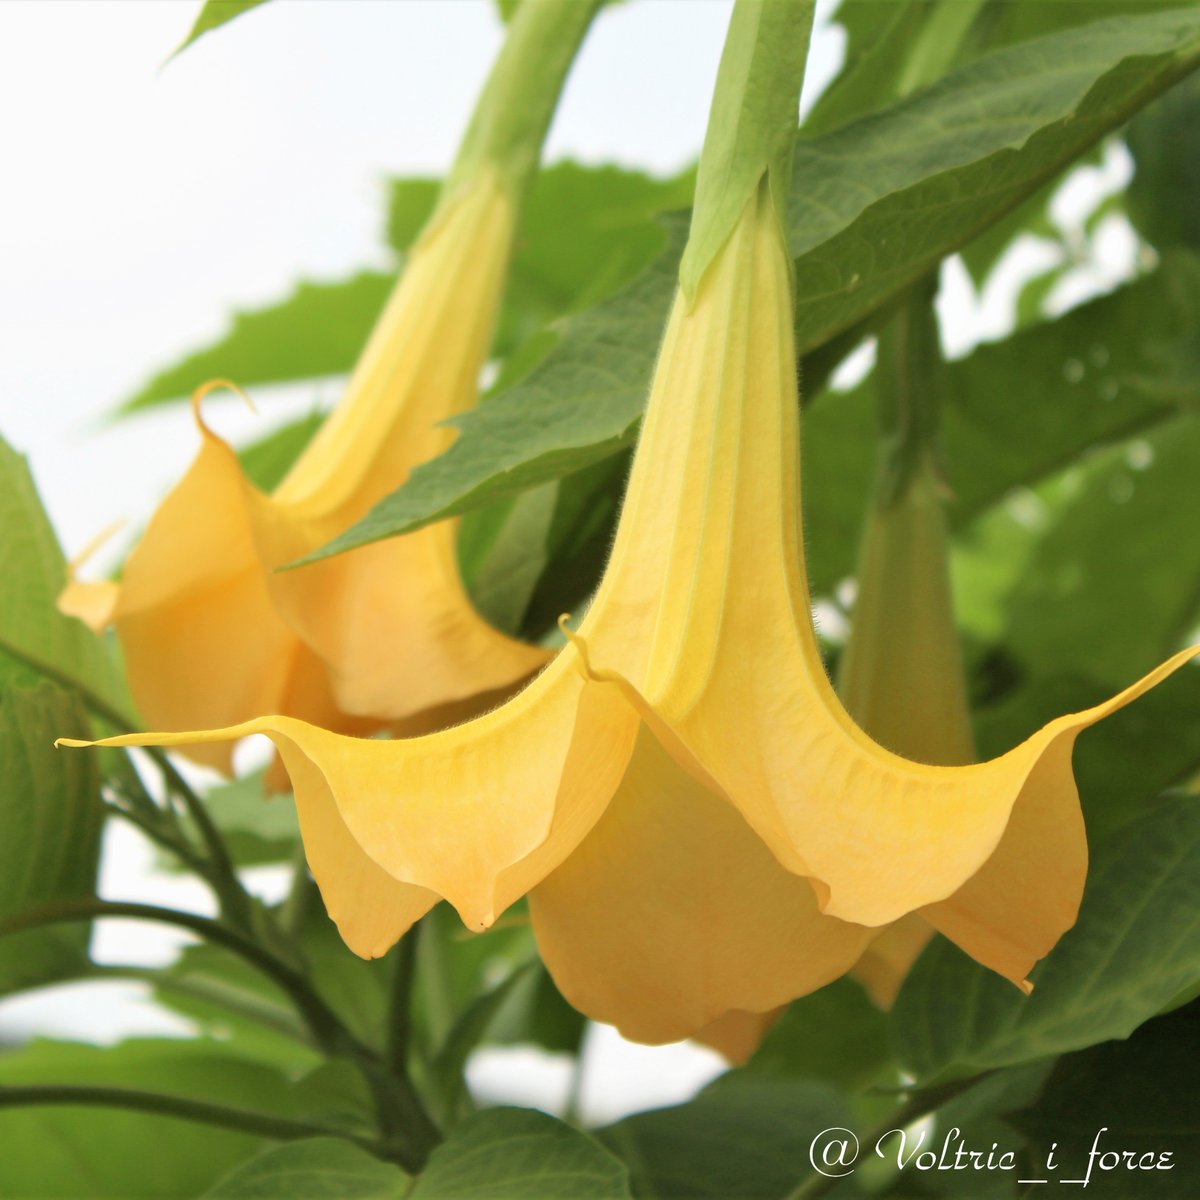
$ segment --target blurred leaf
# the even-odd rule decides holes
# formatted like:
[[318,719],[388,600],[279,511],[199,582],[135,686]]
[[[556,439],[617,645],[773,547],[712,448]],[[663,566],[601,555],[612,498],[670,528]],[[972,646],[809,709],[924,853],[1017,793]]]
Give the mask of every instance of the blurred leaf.
[[1200,417],[1183,416],[1129,446],[1108,452],[1087,469],[1080,490],[1039,542],[1009,601],[1009,626],[1004,640],[1008,652],[1040,674],[1086,676],[1116,691],[1176,648],[1195,623],[1200,607],[1200,539],[1196,535],[1196,515],[1200,510]]
[[634,1194],[640,1200],[730,1200],[782,1200],[810,1171],[809,1148],[821,1130],[850,1124],[849,1108],[838,1092],[817,1083],[755,1077],[742,1070],[723,1076],[686,1104],[636,1114],[598,1131],[597,1138],[629,1164]]
[[535,961],[529,970],[519,974],[487,1029],[486,1042],[493,1045],[532,1044],[552,1053],[579,1054],[587,1026],[586,1018],[563,998],[552,978],[541,963]]
[[[950,496],[947,513],[954,528],[961,530],[1016,488],[1029,487],[1068,465],[1085,450],[1165,425],[1184,407],[1200,407],[1200,382],[1184,388],[1176,382],[1187,337],[1200,321],[1200,259],[1181,254],[1165,261],[1159,271],[1052,321],[1032,326],[998,343],[982,345],[966,358],[945,364],[941,386],[944,398],[942,421],[943,459]],[[870,376],[850,393],[825,395],[806,412],[803,431],[805,449],[804,478],[809,567],[814,592],[827,592],[854,570],[864,502],[875,467],[874,376]]]
[[743,1069],[753,1075],[812,1080],[857,1090],[880,1075],[892,1062],[885,1015],[868,999],[861,986],[846,976],[792,1003],[767,1033],[761,1045]]
[[[888,110],[797,146],[790,228],[799,286],[796,325],[799,353],[811,352],[868,316],[1060,171],[1063,166],[1200,62],[1200,12],[1185,11],[1100,22],[1003,51],[954,73],[934,87]],[[675,274],[681,231],[676,225],[669,249],[624,291],[564,324],[561,341],[522,382],[454,421],[461,435],[447,453],[414,470],[409,481],[324,551],[336,552],[510,495],[580,469],[630,443],[636,432]]]
[[4,653],[3,644],[11,645],[74,679],[118,707],[129,708],[117,669],[105,645],[82,623],[57,612],[56,599],[66,583],[66,565],[54,533],[40,501],[25,459],[0,438],[0,526],[5,534],[0,540],[0,578],[6,582],[0,597],[0,684],[32,684],[42,680],[37,670]]
[[[584,305],[594,303],[629,280],[662,250],[663,236],[654,216],[663,211],[690,206],[695,177],[694,169],[663,179],[612,165],[586,166],[567,160],[542,169],[534,182],[523,208],[493,353],[504,359],[546,323]],[[406,250],[432,213],[440,184],[431,180],[402,180],[393,185],[388,239],[397,250]]]
[[1114,1038],[1124,1037],[1200,982],[1200,807],[1192,797],[1165,799],[1103,843],[1092,864],[1078,921],[1031,976],[1036,988],[1029,997],[998,976],[975,963],[942,938],[932,943],[912,969],[891,1012],[892,1036],[901,1060],[921,1081],[1045,1058]]
[[224,836],[227,847],[239,866],[288,861],[294,856],[300,837],[294,803],[290,796],[267,794],[263,785],[263,773],[259,771],[213,788],[204,794],[203,801],[208,812]]
[[[45,1200],[128,1200],[196,1195],[263,1145],[260,1138],[166,1117],[94,1107],[33,1107],[0,1110],[0,1195]],[[298,1115],[291,1083],[278,1072],[223,1051],[217,1044],[199,1041],[146,1039],[104,1047],[40,1041],[0,1056],[0,1086],[38,1084],[109,1086],[149,1090],[282,1115]]]
[[1179,83],[1130,122],[1125,138],[1136,163],[1135,175],[1127,190],[1128,211],[1139,231],[1160,250],[1181,246],[1200,251],[1200,215],[1195,204],[1184,201],[1200,193],[1200,79],[1194,76]]
[[[57,901],[84,899],[95,894],[103,813],[94,756],[60,753],[53,746],[58,736],[88,736],[88,721],[76,695],[43,682],[36,689],[0,687],[0,919]],[[74,973],[86,964],[91,925],[74,924],[38,929],[0,939],[0,992]]]
[[242,14],[263,4],[267,0],[204,0],[202,7],[188,35],[171,56],[177,55],[203,35],[223,25]]
[[[547,541],[557,501],[557,484],[550,483],[471,514],[460,536],[459,549],[461,564],[465,548],[470,557],[463,567],[463,575],[476,609],[496,628],[513,635],[519,630],[535,589],[547,563]],[[464,546],[464,539],[474,534],[473,539]]]
[[408,1184],[408,1178],[398,1167],[378,1160],[352,1143],[332,1138],[312,1138],[271,1148],[238,1167],[203,1195],[210,1200],[322,1200],[402,1200]]
[[513,1108],[497,1108],[472,1115],[457,1125],[444,1143],[437,1148],[409,1194],[411,1200],[625,1200],[629,1197],[627,1169],[592,1138],[543,1113]]
[[321,1060],[289,1001],[262,973],[238,957],[212,945],[202,943],[185,947],[176,961],[152,973],[157,1003],[181,1014],[243,1058],[255,1060],[293,1072],[315,1068]]
[[154,377],[119,407],[123,415],[163,402],[187,398],[198,386],[214,378],[227,378],[244,387],[300,381],[342,374],[353,364],[395,281],[392,273],[362,272],[347,280],[334,283],[300,283],[287,299],[264,309],[234,314],[229,334]]
[[[1116,1200],[1195,1197],[1200,1189],[1200,1095],[1195,1086],[1195,1064],[1200,1061],[1200,1006],[1195,1003],[1143,1025],[1126,1041],[1110,1042],[1060,1058],[1035,1103],[1008,1118],[1030,1138],[1030,1171],[1021,1175],[1061,1180],[1089,1178],[1086,1195]],[[1113,1167],[1110,1152],[1132,1151],[1140,1167],[1134,1170],[1123,1160]],[[1047,1149],[1054,1144],[1057,1167],[1052,1174],[1044,1170]],[[1167,1151],[1168,1170],[1148,1169]],[[1103,1156],[1089,1168],[1089,1154],[1094,1148]]]

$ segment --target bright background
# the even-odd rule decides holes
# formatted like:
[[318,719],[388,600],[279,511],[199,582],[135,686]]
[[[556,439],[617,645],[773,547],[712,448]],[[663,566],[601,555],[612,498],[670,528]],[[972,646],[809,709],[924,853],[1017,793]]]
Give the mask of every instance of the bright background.
[[[37,483],[66,550],[74,554],[115,518],[138,524],[189,463],[197,444],[187,411],[173,407],[112,426],[104,417],[154,371],[222,333],[230,312],[279,300],[299,278],[332,280],[389,260],[383,235],[388,177],[443,172],[503,33],[490,0],[279,0],[202,39],[177,60],[163,62],[189,29],[199,5],[185,0],[5,0],[0,9],[0,171],[0,433],[30,457]],[[602,11],[575,67],[549,137],[545,158],[617,163],[659,173],[675,172],[698,154],[731,0],[636,0]],[[722,1067],[718,1057],[694,1046],[632,1047],[609,1029],[592,1029],[585,1058],[584,1113],[596,1119],[683,1098]],[[136,985],[88,985],[0,1002],[0,1037],[42,1033],[111,1039],[134,1033],[183,1031],[183,1021],[154,1011]],[[1004,263],[984,296],[976,298],[961,268],[944,271],[941,305],[947,349],[954,354],[1009,327],[1015,282],[1045,265],[1046,248],[1028,244]],[[101,893],[211,911],[201,885],[156,871],[151,848],[118,822],[108,832]],[[569,1085],[567,1064],[529,1050],[490,1051],[476,1057],[471,1075],[482,1094],[559,1106]],[[104,923],[98,933],[97,951],[111,961],[161,963],[180,942],[172,933],[142,925]],[[1098,261],[1081,269],[1052,306],[1061,308],[1129,273],[1133,240],[1117,222]],[[310,410],[310,389],[277,396],[261,416],[221,403],[216,423],[235,440]],[[1101,172],[1090,171],[1058,198],[1057,215],[1067,225],[1126,177],[1127,157],[1111,152]],[[842,31],[824,20],[821,6],[805,101],[836,72],[842,52]],[[281,887],[271,870],[254,876],[264,892]]]

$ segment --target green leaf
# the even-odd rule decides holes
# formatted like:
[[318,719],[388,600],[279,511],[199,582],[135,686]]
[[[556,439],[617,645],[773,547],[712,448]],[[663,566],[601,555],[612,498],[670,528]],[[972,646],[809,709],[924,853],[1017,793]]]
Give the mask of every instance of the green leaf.
[[[1035,1102],[1008,1118],[1030,1138],[1030,1170],[1021,1176],[1061,1180],[1089,1178],[1085,1194],[1109,1200],[1135,1200],[1157,1198],[1187,1200],[1195,1196],[1200,1185],[1200,1094],[1194,1084],[1195,1065],[1200,1059],[1200,1007],[1195,1003],[1143,1025],[1127,1041],[1107,1043],[1060,1059]],[[1119,1154],[1131,1150],[1139,1167],[1133,1170]],[[1055,1171],[1045,1170],[1047,1152],[1054,1145]],[[1089,1155],[1094,1149],[1105,1158],[1095,1160],[1089,1173]],[[1151,1169],[1162,1162],[1167,1169]]]
[[272,1148],[238,1167],[203,1195],[211,1200],[324,1200],[402,1200],[409,1179],[398,1167],[380,1161],[351,1143],[333,1138],[312,1138]]
[[0,578],[6,582],[0,598],[0,683],[33,684],[42,678],[34,668],[3,652],[5,643],[69,676],[119,707],[129,708],[115,663],[105,644],[80,622],[57,612],[56,599],[67,581],[65,560],[39,498],[25,459],[0,438],[0,526],[5,532],[0,541]]
[[893,1039],[902,1062],[921,1080],[1037,1060],[1115,1038],[1123,1038],[1200,982],[1200,803],[1192,796],[1164,800],[1105,842],[1094,858],[1077,924],[1033,973],[1034,991],[1029,998],[940,938],[928,948],[911,971],[891,1013]]
[[[796,326],[799,353],[811,353],[858,324],[1056,175],[1066,164],[1200,62],[1200,12],[1184,10],[1099,22],[1022,44],[961,69],[920,95],[832,133],[797,143],[789,224],[798,282]],[[479,506],[580,469],[631,443],[636,432],[670,296],[679,230],[667,251],[621,294],[564,324],[560,342],[527,378],[454,422],[461,435],[447,453],[414,471],[408,482],[323,552],[333,553]]]
[[634,1193],[642,1200],[681,1200],[685,1198],[721,1200],[781,1200],[811,1171],[809,1151],[815,1137],[826,1128],[850,1125],[849,1107],[837,1091],[820,1084],[793,1080],[756,1078],[741,1070],[718,1079],[687,1104],[636,1114],[597,1132],[599,1139],[629,1164]]
[[[48,1200],[126,1200],[197,1195],[262,1146],[260,1138],[171,1118],[95,1107],[32,1107],[0,1110],[0,1195]],[[103,1047],[40,1041],[0,1056],[0,1085],[58,1084],[133,1088],[174,1094],[245,1109],[297,1116],[292,1084],[280,1073],[222,1050],[218,1044],[199,1041],[147,1039]]]
[[592,1138],[542,1113],[512,1108],[500,1108],[477,1113],[455,1127],[445,1142],[435,1150],[409,1195],[410,1200],[629,1200],[627,1169]]
[[1200,217],[1192,204],[1180,202],[1182,198],[1196,195],[1200,185],[1200,79],[1194,76],[1178,84],[1131,122],[1125,137],[1137,167],[1127,192],[1128,211],[1140,232],[1161,251],[1178,245],[1200,251]]
[[742,1070],[753,1074],[775,1078],[808,1079],[836,1086],[857,1089],[878,1077],[891,1063],[886,1019],[857,983],[845,977],[791,1003],[779,1021],[770,1028],[761,1045]]
[[189,396],[202,384],[216,378],[229,379],[244,387],[300,381],[344,373],[353,364],[394,283],[395,274],[369,271],[337,283],[301,283],[285,301],[261,310],[234,314],[230,332],[214,344],[195,353],[173,367],[157,374],[120,407],[120,414]]
[[797,337],[800,354],[809,352],[875,310],[1028,196],[1106,133],[1200,63],[1200,12],[1180,10],[1095,22],[999,51],[955,72],[910,99],[828,135],[797,143],[791,212],[791,242],[797,258]]
[[[1182,254],[1166,260],[1157,272],[1050,322],[1036,325],[944,366],[940,387],[945,400],[942,418],[943,461],[950,498],[946,510],[953,527],[961,531],[1016,488],[1029,487],[1064,468],[1086,450],[1166,425],[1185,406],[1200,406],[1200,385],[1178,386],[1180,356],[1200,317],[1200,259]],[[865,497],[875,469],[874,379],[873,375],[847,395],[829,394],[812,405],[804,420],[806,512],[810,577],[816,593],[828,591],[854,570]]]
[[[1090,842],[1094,844],[1142,813],[1155,798],[1200,770],[1200,724],[1194,717],[1200,710],[1200,670],[1185,670],[1177,674],[1079,738],[1074,757],[1074,769]],[[979,752],[984,759],[1002,754],[1062,713],[1083,710],[1110,697],[1112,688],[1091,680],[1035,675],[1016,688],[1000,703],[984,709],[975,719]]]
[[[94,895],[103,818],[95,758],[61,753],[53,747],[58,736],[88,736],[88,720],[76,695],[44,683],[33,689],[4,687],[0,694],[0,919],[54,902],[83,899]],[[33,930],[0,940],[0,992],[72,974],[86,963],[90,925],[75,925]]]
[[204,0],[203,5],[187,37],[173,53],[171,57],[177,55],[203,35],[223,25],[246,12],[263,4],[267,0]]
[[290,796],[270,795],[263,789],[263,772],[256,772],[226,784],[220,784],[205,793],[203,801],[209,814],[224,835],[227,847],[240,866],[291,860],[299,843],[300,834],[294,803]]
[[1083,676],[1116,690],[1177,648],[1195,625],[1200,598],[1200,540],[1196,536],[1195,514],[1200,511],[1200,417],[1183,415],[1128,447],[1110,450],[1087,469],[1078,493],[1041,539],[1009,601],[1009,622],[1005,641],[1007,652],[1040,673]]

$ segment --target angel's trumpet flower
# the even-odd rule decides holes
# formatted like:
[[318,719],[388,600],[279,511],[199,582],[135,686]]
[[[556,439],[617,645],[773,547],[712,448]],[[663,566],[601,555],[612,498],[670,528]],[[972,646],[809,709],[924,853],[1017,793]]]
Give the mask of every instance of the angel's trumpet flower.
[[266,733],[283,753],[303,813],[364,850],[390,888],[379,890],[343,869],[325,846],[311,861],[330,912],[355,951],[377,955],[403,932],[416,910],[444,896],[476,930],[527,891],[542,952],[568,1000],[635,1037],[655,1041],[692,1033],[732,1010],[765,1011],[846,971],[880,928],[917,909],[975,957],[1019,981],[1074,911],[1078,879],[1061,882],[1063,862],[1077,862],[1085,844],[1069,756],[1077,732],[1137,696],[1186,660],[1179,655],[1105,705],[1057,720],[999,760],[963,767],[924,766],[879,747],[851,721],[825,676],[812,628],[801,552],[796,391],[788,260],[769,192],[762,188],[703,277],[693,305],[678,298],[668,325],[612,556],[594,603],[569,646],[519,695],[483,717],[427,736],[390,742],[351,739],[290,718],[266,717],[224,730],[118,738],[119,743],[196,744]]
[[[413,467],[447,449],[455,434],[442,423],[474,402],[496,319],[521,198],[534,171],[557,95],[599,0],[535,0],[517,14],[477,108],[439,208],[418,240],[335,411],[281,483],[268,496],[248,484],[231,449],[196,414],[203,445],[187,474],[163,502],[128,561],[119,587],[70,582],[60,606],[98,626],[116,625],[138,708],[153,727],[183,729],[238,722],[266,712],[284,713],[352,734],[387,727],[411,733],[439,727],[494,704],[545,662],[548,653],[500,634],[475,613],[458,574],[455,549],[456,522],[447,522],[289,573],[277,569],[331,541],[404,481]],[[228,771],[231,756],[225,747],[193,747],[191,755]]]
[[[121,640],[135,697],[148,722],[172,729],[238,721],[263,712],[284,712],[349,732],[366,731],[369,719],[397,721],[511,687],[543,663],[545,653],[495,632],[474,610],[456,569],[454,522],[443,523],[294,572],[276,569],[332,539],[403,482],[412,466],[445,450],[454,434],[437,423],[473,403],[478,372],[487,352],[512,237],[514,208],[495,172],[484,170],[450,201],[418,243],[347,387],[343,400],[274,492],[263,495],[245,479],[234,452],[196,413],[203,445],[188,473],[164,501],[128,561],[109,616]],[[63,601],[78,611],[80,584]],[[209,761],[228,769],[227,750]]]

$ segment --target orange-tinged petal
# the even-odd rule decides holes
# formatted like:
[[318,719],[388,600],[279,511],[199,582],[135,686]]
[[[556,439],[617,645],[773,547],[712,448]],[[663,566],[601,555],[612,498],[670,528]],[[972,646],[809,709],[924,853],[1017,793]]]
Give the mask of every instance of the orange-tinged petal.
[[627,1038],[656,1044],[696,1034],[731,1009],[765,1012],[837,978],[855,962],[875,932],[821,915],[809,883],[782,868],[733,807],[692,780],[644,727],[624,779],[603,816],[577,849],[530,894],[530,912],[542,957],[566,999],[593,1018],[614,1024]]
[[[426,888],[451,902],[469,928],[481,929],[559,864],[589,831],[618,787],[632,751],[640,722],[615,689],[585,683],[570,654],[561,656],[523,692],[502,707],[465,724],[417,738],[390,741],[349,738],[288,717],[264,717],[229,728],[205,732],[135,734],[107,740],[106,744],[188,746],[234,740],[257,732],[269,736],[284,756],[301,806],[309,800],[302,792],[319,780],[359,847],[393,879]],[[302,758],[313,770],[298,773],[292,766]]]
[[347,829],[338,812],[325,779],[311,761],[291,742],[281,738],[277,744],[295,789],[299,822],[307,860],[329,915],[349,948],[363,958],[380,957],[438,901],[438,895],[426,889],[394,880],[364,853]]
[[1197,651],[1183,652],[1105,705],[1059,719],[998,760],[966,766],[928,766],[900,757],[875,744],[846,714],[824,672],[812,626],[801,544],[797,403],[788,265],[782,236],[764,190],[714,263],[689,314],[678,304],[665,338],[612,561],[598,605],[607,598],[606,616],[659,586],[651,646],[640,657],[586,638],[595,676],[620,681],[624,692],[692,772],[715,782],[790,870],[814,879],[828,915],[875,927],[950,896],[979,870],[997,848],[1024,788],[1045,786],[1036,768],[1058,737],[1079,731],[1139,695]]
[[[414,250],[338,407],[274,493],[267,497],[247,482],[233,451],[199,419],[202,448],[187,474],[163,502],[128,562],[121,585],[70,585],[61,602],[96,624],[110,614],[125,650],[132,690],[148,724],[168,729],[227,726],[279,711],[350,734],[413,721],[432,710],[477,712],[498,696],[505,696],[547,661],[548,652],[503,636],[476,614],[459,577],[455,553],[456,523],[447,522],[291,572],[277,569],[330,541],[404,480],[413,466],[446,448],[454,433],[439,424],[475,401],[479,369],[486,356],[512,238],[513,207],[495,171],[486,168],[443,207]],[[227,770],[229,751],[191,748],[191,755]]]

